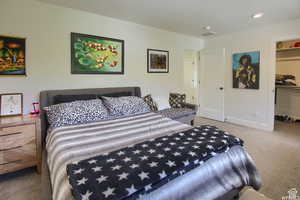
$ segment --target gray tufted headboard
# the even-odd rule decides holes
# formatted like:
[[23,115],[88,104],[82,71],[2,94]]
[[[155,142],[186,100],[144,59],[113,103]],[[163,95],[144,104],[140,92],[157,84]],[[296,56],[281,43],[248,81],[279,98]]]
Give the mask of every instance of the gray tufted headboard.
[[126,93],[130,94],[132,96],[136,96],[141,97],[141,92],[140,87],[121,87],[117,88],[101,88],[79,89],[74,89],[56,90],[52,90],[44,91],[40,92],[40,106],[41,130],[43,147],[45,145],[45,141],[47,134],[48,125],[47,118],[45,112],[43,108],[54,104],[54,100],[57,95],[81,95],[94,94],[100,96],[111,95],[115,93],[115,94]]

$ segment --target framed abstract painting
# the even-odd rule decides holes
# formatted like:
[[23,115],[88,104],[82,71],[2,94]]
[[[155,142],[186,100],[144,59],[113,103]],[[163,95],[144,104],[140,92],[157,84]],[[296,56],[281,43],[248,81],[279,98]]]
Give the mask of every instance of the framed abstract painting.
[[233,72],[233,88],[248,89],[259,89],[260,75],[260,52],[258,51],[253,51],[255,52],[251,52],[239,53],[233,54],[233,64],[232,68]]
[[71,33],[71,70],[72,74],[124,74],[124,40],[115,39],[84,34],[76,33]]
[[16,76],[14,75],[25,76],[26,74],[26,56],[25,58],[26,52],[25,54],[26,48],[26,39],[24,38],[5,36],[0,36],[0,76]]
[[152,49],[148,49],[147,52],[147,61],[148,65],[147,70],[148,73],[168,73],[169,71],[169,53],[168,51]]

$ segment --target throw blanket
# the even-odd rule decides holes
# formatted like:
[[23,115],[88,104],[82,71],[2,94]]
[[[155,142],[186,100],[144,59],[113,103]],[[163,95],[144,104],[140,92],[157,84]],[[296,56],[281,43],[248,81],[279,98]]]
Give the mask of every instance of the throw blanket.
[[148,193],[158,188],[179,176],[184,174],[201,165],[207,160],[216,155],[224,152],[234,145],[242,145],[243,141],[222,131],[215,127],[209,126],[200,126],[184,131],[166,136],[153,139],[115,151],[70,164],[67,167],[67,172],[69,176],[69,180],[73,190],[73,194],[76,200],[87,199],[93,200],[100,199],[114,200],[125,199],[138,199],[144,194]]

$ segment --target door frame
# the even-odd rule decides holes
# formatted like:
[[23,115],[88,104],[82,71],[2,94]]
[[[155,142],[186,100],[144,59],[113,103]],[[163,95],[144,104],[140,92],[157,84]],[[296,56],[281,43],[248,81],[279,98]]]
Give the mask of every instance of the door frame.
[[[188,49],[184,49],[183,54],[183,65],[181,66],[185,67],[185,52],[187,51],[191,51],[195,53],[195,58],[196,64],[195,62],[196,76],[196,82],[195,86],[196,85],[195,91],[196,95],[195,93],[196,100],[195,103],[198,107],[199,105],[199,77],[200,79],[199,72],[199,56],[198,58],[199,52],[202,50]],[[185,84],[184,81],[185,76],[184,72],[184,68],[183,71],[183,84]]]
[[201,55],[201,51],[202,52],[206,50],[214,50],[218,49],[218,50],[222,51],[223,58],[222,61],[223,70],[223,74],[222,78],[223,78],[222,82],[222,86],[219,87],[223,87],[223,89],[222,94],[223,92],[222,99],[222,109],[223,107],[222,113],[220,117],[222,117],[217,121],[225,122],[226,117],[225,116],[225,93],[226,87],[225,89],[226,82],[226,78],[225,80],[226,74],[226,49],[223,47],[220,48],[202,49],[199,53],[199,66],[198,64],[199,69],[198,76],[199,76],[198,83],[198,95],[199,107],[197,115],[205,118],[208,117],[202,114],[201,113],[201,83],[203,79],[202,67],[203,67]]

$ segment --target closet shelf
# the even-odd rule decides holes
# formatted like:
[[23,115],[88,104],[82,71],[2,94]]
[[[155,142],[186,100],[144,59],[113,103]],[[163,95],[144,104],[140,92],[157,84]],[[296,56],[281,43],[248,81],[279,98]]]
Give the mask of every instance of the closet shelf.
[[294,56],[296,57],[292,57],[278,58],[275,60],[279,61],[289,61],[296,60],[300,60],[300,56]]
[[300,86],[290,86],[280,85],[276,85],[276,88],[280,88],[289,89],[295,89],[300,90]]
[[294,47],[290,48],[287,48],[277,49],[277,52],[284,51],[296,50],[300,50],[300,47]]

